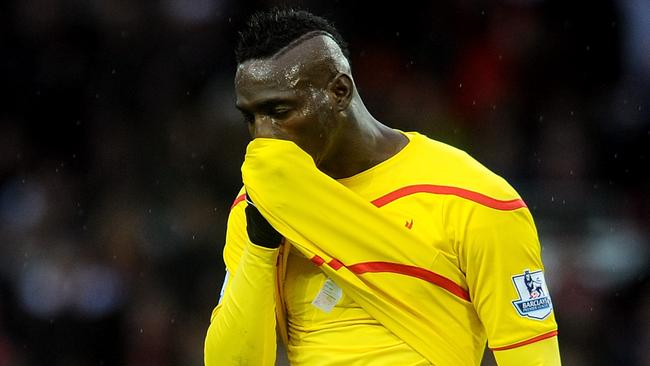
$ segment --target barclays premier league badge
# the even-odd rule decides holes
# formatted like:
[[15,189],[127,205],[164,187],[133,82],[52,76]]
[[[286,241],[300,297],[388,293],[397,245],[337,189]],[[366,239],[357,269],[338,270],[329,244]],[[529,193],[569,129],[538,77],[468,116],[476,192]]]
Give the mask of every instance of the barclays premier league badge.
[[552,302],[546,284],[542,270],[532,272],[525,270],[523,274],[516,275],[512,277],[513,282],[520,298],[512,302],[520,316],[541,320],[546,318],[552,312]]

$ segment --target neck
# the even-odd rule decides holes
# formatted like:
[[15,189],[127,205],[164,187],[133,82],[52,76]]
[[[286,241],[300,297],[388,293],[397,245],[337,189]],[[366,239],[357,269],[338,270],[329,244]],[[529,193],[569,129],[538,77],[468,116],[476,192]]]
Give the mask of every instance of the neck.
[[401,133],[380,123],[371,115],[360,101],[354,101],[351,106],[344,123],[341,123],[340,129],[334,137],[324,157],[318,164],[318,168],[326,174],[335,179],[350,177],[368,169],[388,159],[396,154],[408,143],[408,139]]

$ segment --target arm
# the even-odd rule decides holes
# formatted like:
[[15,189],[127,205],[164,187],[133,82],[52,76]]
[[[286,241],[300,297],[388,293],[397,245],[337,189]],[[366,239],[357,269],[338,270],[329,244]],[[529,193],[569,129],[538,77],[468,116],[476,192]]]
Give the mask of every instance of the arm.
[[557,339],[557,325],[554,318],[552,303],[546,286],[541,258],[541,250],[532,217],[526,207],[507,210],[498,210],[485,207],[457,207],[453,209],[466,210],[472,214],[460,214],[455,217],[468,218],[466,223],[456,222],[457,227],[464,227],[455,235],[458,243],[460,264],[466,275],[472,301],[487,332],[489,344],[500,366],[556,366],[561,364]]
[[275,324],[275,283],[277,248],[268,248],[253,244],[248,238],[246,227],[245,202],[241,202],[233,207],[229,216],[224,257],[230,278],[224,284],[224,293],[219,303],[213,312],[205,341],[205,365],[271,365],[275,364],[276,347]]

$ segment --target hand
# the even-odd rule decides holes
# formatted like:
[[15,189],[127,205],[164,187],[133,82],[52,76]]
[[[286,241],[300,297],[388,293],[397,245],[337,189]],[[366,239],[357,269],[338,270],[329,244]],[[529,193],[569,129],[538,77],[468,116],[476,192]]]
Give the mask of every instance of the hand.
[[246,195],[246,200],[248,204],[245,210],[247,225],[247,231],[250,241],[256,245],[272,249],[279,247],[283,238],[281,234],[274,229],[262,215],[256,207],[248,195]]

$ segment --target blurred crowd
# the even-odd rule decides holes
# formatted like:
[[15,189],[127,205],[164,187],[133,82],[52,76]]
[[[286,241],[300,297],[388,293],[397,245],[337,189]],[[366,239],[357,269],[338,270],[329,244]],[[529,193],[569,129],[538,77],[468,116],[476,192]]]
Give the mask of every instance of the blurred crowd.
[[[650,3],[645,0],[574,2],[543,0],[404,2],[177,0],[145,1],[109,0],[24,0],[0,2],[0,345],[0,366],[63,365],[201,365],[203,339],[224,275],[221,253],[228,210],[241,184],[240,167],[249,137],[245,124],[234,107],[233,77],[236,30],[252,11],[274,5],[296,5],[332,19],[350,45],[353,73],[362,97],[377,120],[398,129],[419,131],[465,150],[511,182],[529,205],[538,225],[546,270],[559,324],[561,351],[565,365],[650,365],[650,174]],[[484,365],[493,364],[488,353]]]

